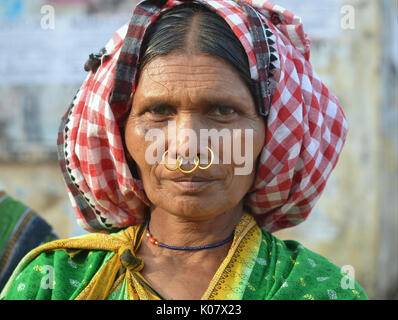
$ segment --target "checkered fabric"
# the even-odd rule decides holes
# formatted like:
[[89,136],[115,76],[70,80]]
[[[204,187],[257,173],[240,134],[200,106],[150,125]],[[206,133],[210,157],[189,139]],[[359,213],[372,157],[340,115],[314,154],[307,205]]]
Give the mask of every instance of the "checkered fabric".
[[[309,63],[310,43],[304,32],[301,19],[283,8],[266,0],[195,0],[221,15],[241,42],[247,53],[252,78],[258,82],[257,102],[266,122],[266,139],[259,161],[255,182],[246,198],[246,205],[264,230],[272,232],[299,224],[308,216],[325,187],[326,181],[336,164],[347,134],[347,122],[337,99],[320,80]],[[127,116],[135,90],[137,66],[142,39],[148,26],[156,20],[160,13],[187,1],[165,0],[144,0],[137,5],[130,22],[118,30],[99,56],[98,68],[89,74],[62,120],[58,140],[59,159],[72,203],[80,225],[92,232],[109,232],[145,221],[149,203],[141,181],[134,178],[127,163],[119,126]]]

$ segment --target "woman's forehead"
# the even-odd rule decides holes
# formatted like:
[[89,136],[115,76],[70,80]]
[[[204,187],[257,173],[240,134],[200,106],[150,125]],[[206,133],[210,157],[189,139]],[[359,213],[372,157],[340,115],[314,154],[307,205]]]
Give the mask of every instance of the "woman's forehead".
[[181,54],[177,55],[170,55],[157,57],[144,68],[141,74],[136,93],[137,94],[148,99],[159,99],[163,97],[170,97],[181,94],[211,96],[218,98],[225,96],[231,99],[241,99],[250,96],[250,92],[245,83],[238,74],[228,63],[217,57],[204,54],[184,55]]
[[165,56],[159,56],[149,63],[144,69],[142,73],[150,77],[156,76],[158,80],[166,79],[169,81],[173,80],[176,81],[190,77],[198,79],[203,77],[209,80],[227,81],[229,80],[223,77],[228,74],[231,78],[239,77],[238,73],[229,64],[219,57],[201,53],[188,54],[169,54]]

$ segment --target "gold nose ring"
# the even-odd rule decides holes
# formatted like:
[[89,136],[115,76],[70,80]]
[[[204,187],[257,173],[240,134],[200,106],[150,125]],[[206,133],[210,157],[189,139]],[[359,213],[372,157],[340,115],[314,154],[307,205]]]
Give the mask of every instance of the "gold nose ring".
[[162,162],[165,168],[170,171],[176,171],[177,169],[181,172],[185,174],[187,174],[195,172],[198,168],[201,170],[207,170],[213,165],[214,159],[214,153],[208,146],[207,148],[211,154],[211,160],[209,164],[205,167],[201,167],[200,164],[200,160],[198,156],[196,156],[194,162],[195,166],[191,169],[189,170],[185,170],[181,168],[181,166],[183,162],[183,158],[179,155],[177,159],[177,164],[175,168],[172,168],[168,167],[165,161],[167,155],[169,151],[168,150],[163,154],[162,158]]
[[198,166],[199,169],[203,170],[207,170],[213,165],[214,159],[214,153],[211,148],[207,147],[208,151],[209,150],[211,154],[211,160],[209,164],[205,167]]
[[183,170],[181,167],[182,161],[178,164],[178,168],[182,173],[187,174],[192,173],[198,169],[199,165],[199,163],[200,161],[198,156],[196,156],[194,161],[195,165],[191,170]]
[[163,154],[162,158],[162,162],[165,168],[170,171],[177,171],[175,170],[180,169],[180,165],[182,164],[182,158],[179,156],[177,159],[177,166],[174,168],[172,168],[168,167],[165,161],[167,155],[169,151],[168,150]]

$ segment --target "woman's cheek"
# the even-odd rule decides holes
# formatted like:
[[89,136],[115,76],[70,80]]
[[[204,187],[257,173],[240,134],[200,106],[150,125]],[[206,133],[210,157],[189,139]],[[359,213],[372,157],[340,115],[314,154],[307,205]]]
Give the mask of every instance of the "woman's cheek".
[[163,128],[159,128],[159,124],[147,123],[149,122],[139,118],[135,119],[131,119],[126,128],[126,136],[125,134],[127,148],[131,156],[137,165],[138,169],[143,180],[148,177],[152,177],[153,173],[152,172],[161,161],[163,154],[165,151],[165,144],[166,134]]
[[130,119],[126,126],[125,134],[126,146],[131,156],[140,168],[142,167],[146,147],[145,144],[145,137],[148,131],[147,127],[145,125],[139,124],[139,121]]

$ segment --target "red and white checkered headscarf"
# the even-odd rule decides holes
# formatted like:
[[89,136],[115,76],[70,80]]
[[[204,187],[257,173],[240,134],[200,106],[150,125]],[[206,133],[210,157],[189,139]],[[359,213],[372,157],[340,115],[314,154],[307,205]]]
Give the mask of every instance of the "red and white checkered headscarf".
[[[241,42],[247,53],[252,78],[258,81],[259,87],[256,99],[266,122],[266,137],[264,147],[261,153],[255,181],[245,201],[261,227],[271,232],[299,224],[308,216],[324,188],[327,180],[336,164],[347,134],[347,122],[337,99],[320,80],[309,63],[310,45],[303,30],[301,19],[285,9],[265,0],[195,0],[221,15]],[[135,90],[138,55],[145,31],[157,18],[160,13],[187,1],[167,0],[144,0],[136,6],[131,22],[118,30],[99,57],[98,68],[89,74],[62,120],[58,140],[59,159],[72,203],[80,225],[91,232],[109,232],[145,221],[149,203],[141,181],[133,178],[126,159],[119,124],[125,119]]]

